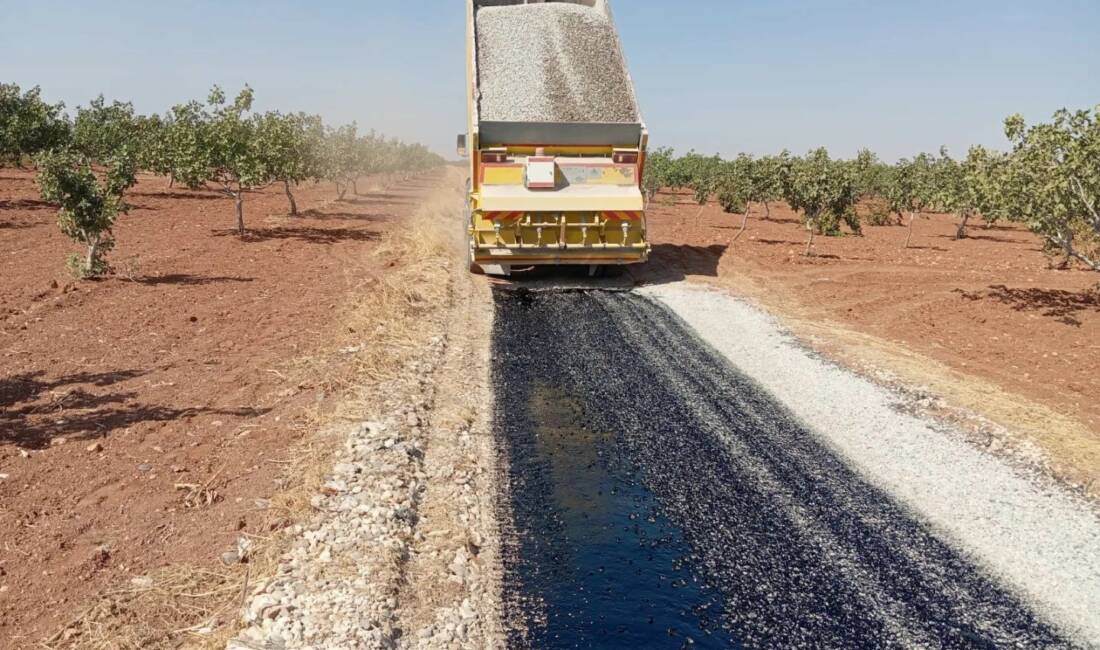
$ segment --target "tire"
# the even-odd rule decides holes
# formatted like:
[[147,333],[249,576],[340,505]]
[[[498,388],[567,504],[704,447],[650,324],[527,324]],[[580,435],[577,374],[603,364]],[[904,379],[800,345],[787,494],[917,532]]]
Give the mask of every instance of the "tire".
[[466,198],[463,215],[463,239],[465,243],[466,253],[466,261],[468,270],[471,274],[484,275],[482,267],[474,262],[473,249],[473,243],[470,239],[469,230],[472,224],[472,210],[470,200],[470,194],[472,190],[472,181],[468,179],[466,185]]

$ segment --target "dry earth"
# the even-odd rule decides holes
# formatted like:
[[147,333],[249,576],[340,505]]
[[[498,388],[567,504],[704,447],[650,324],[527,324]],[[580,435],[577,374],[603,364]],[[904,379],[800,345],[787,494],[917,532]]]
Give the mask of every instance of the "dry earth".
[[303,218],[285,218],[285,198],[274,189],[248,196],[246,207],[251,233],[243,242],[230,234],[232,204],[213,193],[166,189],[163,178],[143,178],[130,199],[136,208],[117,227],[116,275],[98,282],[74,282],[66,276],[62,259],[73,247],[58,231],[52,209],[38,202],[31,173],[5,169],[0,176],[0,250],[4,252],[0,291],[0,525],[6,532],[0,549],[0,647],[28,647],[78,618],[95,596],[171,566],[218,567],[219,557],[243,537],[264,538],[290,522],[271,512],[269,499],[289,482],[285,473],[355,383],[379,379],[359,374],[377,351],[368,348],[377,321],[363,313],[382,306],[393,289],[383,281],[410,265],[409,250],[387,243],[435,188],[452,185],[454,169],[383,186],[376,178],[368,194],[337,203],[330,187],[306,186],[298,195]]

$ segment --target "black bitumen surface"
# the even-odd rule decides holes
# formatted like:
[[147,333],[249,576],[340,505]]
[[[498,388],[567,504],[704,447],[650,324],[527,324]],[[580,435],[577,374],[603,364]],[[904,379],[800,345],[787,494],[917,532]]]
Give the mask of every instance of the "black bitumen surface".
[[493,343],[494,419],[506,489],[498,503],[505,529],[505,613],[515,624],[508,647],[561,648],[804,647],[841,648],[906,647],[981,648],[1071,646],[1051,626],[887,494],[866,482],[763,390],[707,346],[666,309],[636,294],[599,292],[537,293],[521,291],[497,292]]

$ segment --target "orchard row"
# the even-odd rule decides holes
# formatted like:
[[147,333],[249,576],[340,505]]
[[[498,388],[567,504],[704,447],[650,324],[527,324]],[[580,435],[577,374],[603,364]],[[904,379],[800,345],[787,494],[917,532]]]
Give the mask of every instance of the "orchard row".
[[1048,254],[1061,257],[1063,267],[1075,261],[1100,271],[1100,106],[1091,111],[1058,111],[1049,123],[1028,126],[1019,115],[1005,120],[1005,132],[1010,146],[1005,153],[975,146],[961,159],[952,158],[946,150],[886,164],[870,151],[862,150],[854,160],[833,160],[823,148],[798,158],[785,151],[776,156],[754,157],[743,154],[730,161],[691,153],[678,157],[669,149],[658,149],[648,156],[644,185],[650,201],[662,188],[690,189],[701,206],[716,198],[726,212],[744,214],[743,233],[752,204],[761,204],[770,211],[769,203],[782,200],[801,213],[809,233],[806,252],[811,255],[814,234],[839,235],[844,225],[859,235],[863,219],[855,209],[859,203],[871,208],[867,220],[875,225],[908,220],[909,230],[904,245],[908,247],[914,220],[930,212],[954,214],[958,220],[957,238],[965,238],[971,220],[1021,222],[1042,239]]
[[130,103],[107,103],[101,97],[78,109],[71,119],[62,105],[43,102],[38,87],[24,92],[16,85],[0,84],[0,164],[35,164],[43,200],[58,205],[61,230],[86,248],[84,256],[69,261],[75,273],[85,277],[100,275],[108,269],[105,255],[113,246],[111,230],[118,217],[129,209],[123,195],[136,184],[138,171],[153,172],[192,189],[213,188],[235,201],[237,233],[245,235],[244,203],[247,193],[277,183],[283,185],[292,215],[298,214],[292,188],[304,181],[332,181],[340,200],[364,175],[418,172],[442,164],[444,160],[420,144],[407,144],[371,133],[360,135],[355,124],[327,127],[319,116],[302,113],[254,112],[252,88],[245,87],[231,102],[220,88],[215,86],[205,102],[193,101],[175,106],[163,115],[139,115]]

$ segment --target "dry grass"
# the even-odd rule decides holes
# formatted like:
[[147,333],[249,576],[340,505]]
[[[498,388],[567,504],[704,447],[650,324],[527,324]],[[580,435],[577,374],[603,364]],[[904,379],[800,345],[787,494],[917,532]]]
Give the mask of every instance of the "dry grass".
[[[379,383],[395,378],[436,330],[450,291],[450,267],[453,257],[445,228],[453,227],[460,202],[457,175],[452,170],[442,190],[425,202],[406,227],[393,231],[377,248],[370,267],[383,270],[354,291],[351,303],[339,314],[341,331],[323,348],[272,371],[293,385],[319,387],[328,398],[307,415],[311,433],[290,455],[280,490],[268,502],[263,530],[272,531],[269,536],[247,536],[249,551],[246,562],[216,567],[188,565],[171,565],[104,594],[43,643],[40,647],[59,650],[151,650],[173,648],[221,649],[238,630],[241,608],[257,583],[275,574],[279,560],[292,539],[286,531],[294,523],[306,521],[312,514],[311,497],[320,491],[348,423],[369,419],[380,408]],[[179,488],[200,505],[210,498],[213,483]]]

